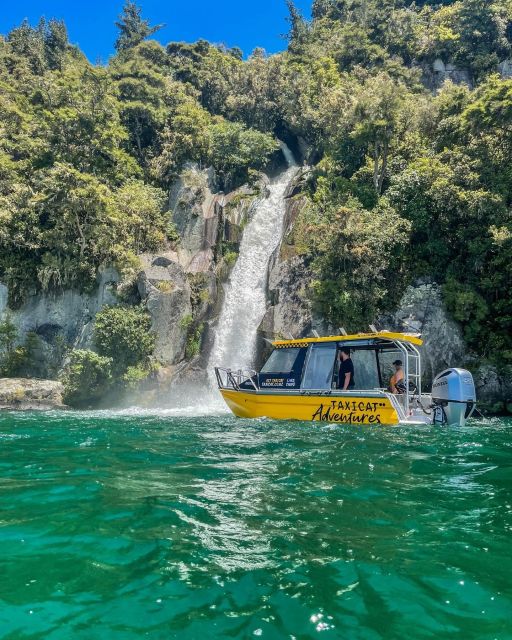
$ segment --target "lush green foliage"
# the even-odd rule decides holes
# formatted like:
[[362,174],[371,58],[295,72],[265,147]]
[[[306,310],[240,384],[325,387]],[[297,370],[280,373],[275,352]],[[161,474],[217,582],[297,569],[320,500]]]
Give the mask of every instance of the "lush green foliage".
[[97,350],[100,355],[112,358],[114,365],[114,373],[124,374],[129,367],[140,365],[148,365],[155,343],[154,335],[151,331],[151,321],[147,312],[141,307],[134,307],[116,306],[114,307],[105,307],[96,315],[94,331],[94,342]]
[[101,401],[108,393],[115,392],[119,393],[135,386],[147,377],[152,368],[152,356],[155,344],[155,337],[151,330],[151,319],[142,307],[113,306],[104,308],[96,315],[94,330],[94,344],[96,352],[85,350],[73,350],[70,355],[70,359],[63,376],[65,388],[65,402],[77,407],[90,405]]
[[357,200],[349,198],[345,204],[333,207],[319,215],[314,207],[303,214],[295,229],[296,241],[312,257],[312,268],[317,277],[312,284],[320,312],[326,317],[351,330],[360,330],[362,322],[371,321],[381,309],[392,307],[398,300],[404,286],[404,249],[407,243],[410,224],[396,213],[383,197],[371,212],[362,208]]
[[[164,194],[187,160],[215,168],[225,190],[248,179],[253,169],[261,169],[276,149],[276,136],[303,150],[312,168],[306,188],[308,203],[298,218],[294,238],[314,273],[313,298],[332,325],[362,328],[381,310],[393,306],[406,284],[418,276],[434,278],[444,287],[445,301],[476,351],[498,361],[512,359],[510,272],[512,253],[511,207],[512,203],[512,81],[495,76],[499,63],[511,55],[512,6],[508,0],[462,0],[438,2],[399,0],[313,0],[313,21],[306,21],[290,1],[288,51],[270,57],[258,49],[244,62],[240,50],[211,45],[207,42],[158,44],[144,39],[154,31],[134,4],[128,2],[119,22],[118,52],[106,67],[92,66],[68,41],[63,23],[42,21],[35,29],[25,23],[0,40],[0,279],[8,284],[12,304],[35,288],[92,287],[99,267],[114,263],[128,270],[137,253],[177,242]],[[432,64],[436,59],[458,68],[471,86],[446,84],[439,90]],[[125,363],[123,375],[134,380],[140,363]],[[192,335],[191,350],[195,353],[197,340]]]
[[[355,329],[367,325],[379,311],[393,306],[407,283],[420,276],[432,278],[444,285],[445,301],[454,318],[460,322],[470,345],[476,352],[498,362],[512,361],[512,307],[510,301],[512,242],[512,176],[509,160],[511,153],[512,81],[496,76],[498,62],[510,55],[510,6],[476,0],[419,8],[398,2],[316,0],[313,7],[314,21],[308,25],[292,10],[289,57],[299,77],[297,103],[301,105],[288,125],[312,144],[318,155],[308,185],[309,204],[302,212],[294,235],[300,251],[308,257],[315,275],[314,296],[322,313],[336,326],[342,324]],[[436,96],[419,84],[419,62],[426,70],[435,58],[465,68],[476,87],[456,86],[447,81]]]
[[66,287],[89,289],[95,286],[98,269],[111,263],[130,271],[136,253],[160,249],[177,241],[171,212],[166,209],[165,191],[187,160],[215,166],[226,183],[246,180],[249,168],[261,168],[276,146],[273,136],[211,114],[199,104],[197,91],[189,84],[173,79],[172,58],[159,43],[142,41],[155,30],[141,18],[139,9],[128,1],[119,24],[118,52],[107,68],[91,65],[69,42],[62,22],[42,20],[35,29],[24,23],[4,39],[0,37],[0,279],[8,285],[11,306],[21,303],[28,292]]
[[83,408],[93,406],[101,400],[109,389],[112,382],[112,358],[101,356],[94,352],[87,350],[73,350],[70,355],[70,360],[63,380],[65,391],[63,399],[65,403],[78,408]]

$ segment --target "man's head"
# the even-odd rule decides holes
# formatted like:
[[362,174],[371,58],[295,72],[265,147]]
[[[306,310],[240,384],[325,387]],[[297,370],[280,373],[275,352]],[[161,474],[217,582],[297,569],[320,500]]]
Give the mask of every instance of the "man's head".
[[395,360],[392,364],[394,365],[396,370],[400,369],[403,365],[403,364],[401,360]]
[[341,360],[345,360],[349,358],[350,356],[350,348],[346,347],[345,347],[340,350],[340,358]]

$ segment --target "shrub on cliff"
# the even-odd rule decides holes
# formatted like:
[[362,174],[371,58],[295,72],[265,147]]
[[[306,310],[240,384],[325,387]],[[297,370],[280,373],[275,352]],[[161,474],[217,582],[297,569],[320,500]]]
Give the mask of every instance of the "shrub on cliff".
[[121,394],[125,390],[133,388],[147,377],[152,369],[151,360],[155,343],[154,335],[151,331],[151,320],[146,311],[141,307],[116,306],[105,307],[95,316],[94,341],[97,353],[89,350],[73,350],[70,355],[70,360],[63,377],[66,403],[77,408],[95,406],[109,393]]
[[380,311],[394,307],[404,286],[405,274],[403,254],[408,241],[410,223],[399,216],[385,198],[381,198],[377,206],[371,211],[366,211],[355,199],[349,199],[345,204],[319,216],[314,208],[304,211],[297,223],[295,240],[310,262],[313,273],[312,292],[319,311],[335,326],[343,325],[350,330],[357,331],[372,321]]
[[77,408],[84,408],[95,406],[105,395],[112,386],[112,358],[102,356],[88,350],[73,350],[70,355],[70,360],[63,378],[64,389],[65,389],[63,398],[65,403]]
[[28,377],[30,376],[41,377],[41,364],[36,356],[40,345],[40,340],[36,333],[29,331],[21,343],[18,342],[18,332],[15,325],[9,317],[8,317],[0,323],[0,376],[9,377]]
[[248,179],[248,168],[261,169],[267,161],[271,153],[279,149],[275,140],[271,135],[248,128],[242,124],[230,122],[222,118],[217,118],[209,128],[208,133],[209,137],[208,158],[211,163],[218,171],[224,182],[231,186],[240,184]]
[[107,306],[96,315],[94,331],[94,342],[99,355],[112,358],[112,368],[115,378],[124,375],[129,367],[142,366],[148,366],[155,344],[155,337],[151,329],[151,320],[149,315],[143,307]]

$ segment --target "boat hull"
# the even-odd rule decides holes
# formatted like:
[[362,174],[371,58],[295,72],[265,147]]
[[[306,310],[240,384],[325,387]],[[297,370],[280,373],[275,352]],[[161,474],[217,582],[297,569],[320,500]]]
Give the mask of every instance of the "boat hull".
[[399,408],[388,395],[382,392],[374,395],[366,394],[362,395],[349,393],[343,394],[331,395],[293,393],[289,392],[281,394],[229,389],[219,389],[227,405],[236,416],[244,418],[266,417],[271,419],[313,421],[346,424],[393,425],[400,423]]

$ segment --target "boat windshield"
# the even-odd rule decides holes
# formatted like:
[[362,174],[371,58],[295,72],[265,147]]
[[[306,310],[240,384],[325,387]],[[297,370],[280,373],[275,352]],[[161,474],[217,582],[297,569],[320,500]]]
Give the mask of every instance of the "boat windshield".
[[282,348],[280,349],[275,349],[270,356],[261,369],[261,373],[278,373],[291,372],[293,369],[298,356],[301,350],[300,348]]

